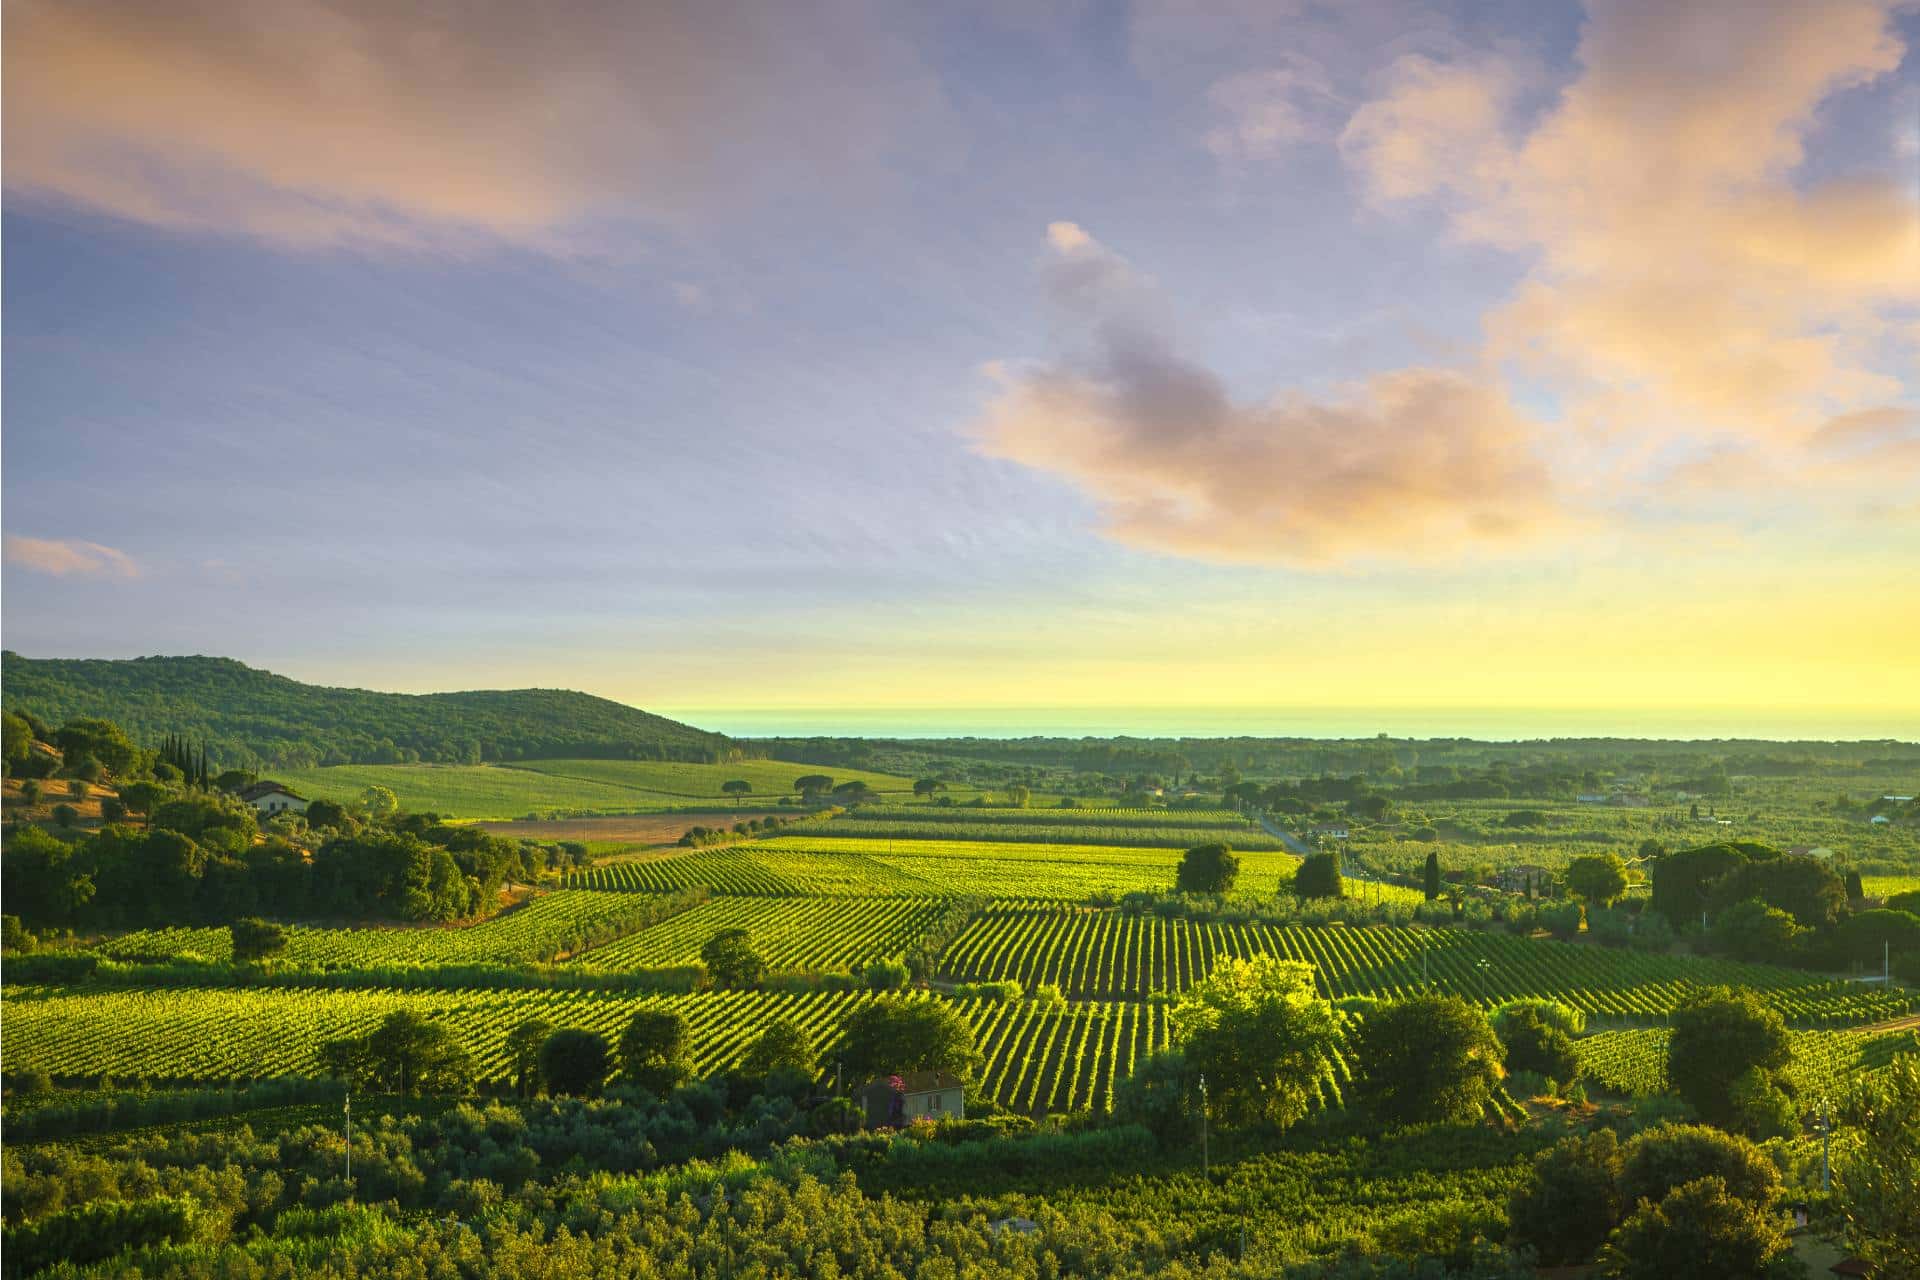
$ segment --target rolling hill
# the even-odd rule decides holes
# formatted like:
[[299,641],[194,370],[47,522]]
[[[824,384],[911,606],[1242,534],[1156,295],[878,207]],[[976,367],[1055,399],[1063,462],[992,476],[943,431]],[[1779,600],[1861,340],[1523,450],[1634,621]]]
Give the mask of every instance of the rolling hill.
[[149,657],[127,660],[33,659],[8,651],[3,656],[3,705],[55,724],[77,716],[101,716],[121,723],[136,740],[150,745],[169,732],[204,743],[220,767],[299,768],[326,764],[431,762],[466,763],[546,758],[638,759],[707,762],[729,759],[738,750],[730,739],[603,698],[559,689],[492,690],[411,695],[309,685],[222,657]]

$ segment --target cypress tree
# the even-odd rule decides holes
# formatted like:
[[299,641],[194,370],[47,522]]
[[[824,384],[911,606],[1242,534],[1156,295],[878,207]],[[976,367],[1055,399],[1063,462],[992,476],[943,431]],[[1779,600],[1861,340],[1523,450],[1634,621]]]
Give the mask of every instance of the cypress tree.
[[1436,849],[1427,855],[1424,872],[1424,893],[1427,901],[1432,901],[1438,898],[1441,892],[1441,872]]

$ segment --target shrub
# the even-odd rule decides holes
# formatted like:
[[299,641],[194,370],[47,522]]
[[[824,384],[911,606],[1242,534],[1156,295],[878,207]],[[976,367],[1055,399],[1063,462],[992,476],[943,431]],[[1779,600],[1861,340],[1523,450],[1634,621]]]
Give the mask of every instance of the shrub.
[[867,989],[877,991],[892,991],[902,989],[908,985],[912,976],[910,968],[904,962],[891,959],[879,959],[869,963],[865,968],[862,975],[863,984]]
[[1501,1078],[1502,1047],[1485,1015],[1456,996],[1424,996],[1381,1006],[1359,1021],[1356,1054],[1362,1092],[1383,1118],[1396,1122],[1469,1121],[1479,1117]]
[[1729,1194],[1757,1205],[1769,1202],[1779,1189],[1778,1175],[1769,1158],[1750,1141],[1705,1125],[1667,1123],[1637,1135],[1626,1145],[1620,1170],[1622,1193],[1628,1206],[1642,1201],[1659,1202],[1680,1185],[1708,1176],[1719,1178]]
[[1237,876],[1240,862],[1229,846],[1221,842],[1189,848],[1183,856],[1177,872],[1176,887],[1181,892],[1206,893],[1225,893],[1231,891]]
[[[1742,1119],[1734,1097],[1734,1084],[1755,1069],[1768,1077],[1786,1067],[1791,1055],[1783,1018],[1752,992],[1721,987],[1700,992],[1680,1002],[1671,1016],[1672,1029],[1668,1045],[1667,1076],[1675,1091],[1707,1120],[1722,1127],[1737,1127]],[[1742,1087],[1750,1096],[1756,1087],[1750,1080]]]
[[597,1095],[603,1087],[610,1068],[610,1053],[606,1040],[595,1032],[579,1029],[561,1029],[550,1034],[540,1048],[538,1058],[540,1076],[549,1093],[588,1096]]
[[1534,1159],[1530,1181],[1512,1194],[1509,1204],[1509,1244],[1533,1248],[1540,1264],[1552,1266],[1585,1262],[1593,1256],[1619,1221],[1627,1204],[1618,1185],[1622,1160],[1617,1138],[1610,1130],[1601,1129],[1589,1135],[1568,1137]]
[[1768,1273],[1773,1265],[1790,1255],[1790,1241],[1766,1211],[1729,1193],[1723,1180],[1710,1176],[1686,1183],[1657,1203],[1643,1202],[1613,1234],[1601,1254],[1602,1274],[1617,1280],[1672,1280],[1673,1276],[1695,1280],[1753,1280]]

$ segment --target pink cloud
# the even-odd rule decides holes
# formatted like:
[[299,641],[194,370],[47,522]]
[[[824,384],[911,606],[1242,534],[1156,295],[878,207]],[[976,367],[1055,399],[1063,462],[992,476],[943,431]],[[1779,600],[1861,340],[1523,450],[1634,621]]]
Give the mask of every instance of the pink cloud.
[[140,576],[140,568],[132,558],[118,549],[90,541],[66,539],[39,539],[8,534],[4,540],[4,560],[23,569],[59,577],[84,577],[131,580]]

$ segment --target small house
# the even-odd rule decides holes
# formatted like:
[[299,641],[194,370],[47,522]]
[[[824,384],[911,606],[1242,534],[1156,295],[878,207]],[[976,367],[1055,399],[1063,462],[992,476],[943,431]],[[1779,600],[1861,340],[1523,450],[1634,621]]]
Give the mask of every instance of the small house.
[[260,815],[269,816],[285,812],[304,813],[310,802],[281,783],[263,780],[249,785],[238,792],[240,799],[253,806]]
[[957,1076],[947,1071],[917,1071],[873,1079],[859,1091],[866,1123],[869,1128],[895,1127],[926,1119],[964,1118],[964,1082]]

